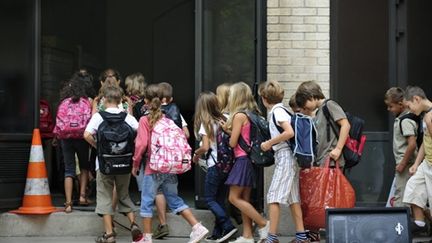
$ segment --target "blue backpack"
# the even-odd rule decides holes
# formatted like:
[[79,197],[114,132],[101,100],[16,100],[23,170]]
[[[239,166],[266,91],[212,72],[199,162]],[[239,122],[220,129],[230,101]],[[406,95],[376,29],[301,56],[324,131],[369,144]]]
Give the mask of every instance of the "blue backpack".
[[[287,142],[296,158],[298,163],[301,168],[310,168],[315,161],[317,152],[317,133],[316,128],[313,121],[311,117],[300,113],[291,113],[284,107],[280,107],[283,109],[291,116],[291,125],[294,131],[294,137],[288,140]],[[274,113],[273,112],[272,120],[279,132],[282,133],[284,129],[278,125],[276,121]]]

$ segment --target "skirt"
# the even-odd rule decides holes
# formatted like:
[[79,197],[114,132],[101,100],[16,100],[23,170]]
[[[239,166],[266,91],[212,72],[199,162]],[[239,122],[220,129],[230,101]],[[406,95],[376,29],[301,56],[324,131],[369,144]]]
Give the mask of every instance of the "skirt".
[[255,172],[253,164],[247,156],[243,156],[235,159],[235,162],[231,170],[225,183],[227,185],[234,185],[244,187],[255,187]]

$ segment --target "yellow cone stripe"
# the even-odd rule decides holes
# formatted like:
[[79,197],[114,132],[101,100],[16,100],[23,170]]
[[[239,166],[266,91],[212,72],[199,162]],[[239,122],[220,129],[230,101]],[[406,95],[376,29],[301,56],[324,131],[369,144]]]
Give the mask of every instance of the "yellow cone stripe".
[[49,195],[50,193],[49,187],[48,180],[47,178],[38,178],[34,179],[27,179],[26,182],[25,191],[25,195]]

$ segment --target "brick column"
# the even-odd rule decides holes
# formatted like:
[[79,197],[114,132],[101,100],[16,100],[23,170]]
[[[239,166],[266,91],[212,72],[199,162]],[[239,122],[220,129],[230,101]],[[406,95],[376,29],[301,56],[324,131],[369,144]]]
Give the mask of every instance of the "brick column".
[[[330,68],[329,63],[329,42],[330,38],[329,25],[330,0],[267,0],[267,80],[277,80],[283,84],[285,91],[285,98],[284,103],[288,106],[288,100],[301,82],[311,80],[317,81],[323,89],[324,94],[328,97],[329,93],[329,72]],[[295,231],[294,227],[288,207],[281,207],[282,213],[280,219],[279,232],[284,235],[293,235]],[[273,168],[269,168],[265,170],[265,183],[264,187],[265,195],[270,184],[273,172]]]

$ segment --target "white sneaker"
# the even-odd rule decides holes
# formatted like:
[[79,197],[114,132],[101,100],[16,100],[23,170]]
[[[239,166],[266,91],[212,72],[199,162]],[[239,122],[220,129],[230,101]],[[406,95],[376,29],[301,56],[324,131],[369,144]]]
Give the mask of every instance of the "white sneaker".
[[204,227],[201,223],[198,223],[192,227],[192,231],[190,235],[190,241],[189,239],[188,243],[196,243],[203,239],[207,234],[209,231],[208,229]]
[[245,238],[241,236],[239,237],[234,241],[229,241],[229,243],[254,243],[254,239],[253,238],[247,239],[249,238]]
[[143,235],[141,239],[138,241],[134,241],[131,243],[152,243],[152,235],[150,234],[146,234],[144,235]]
[[267,221],[266,225],[263,228],[259,229],[258,228],[259,238],[261,240],[265,240],[267,238],[270,226],[270,221]]

